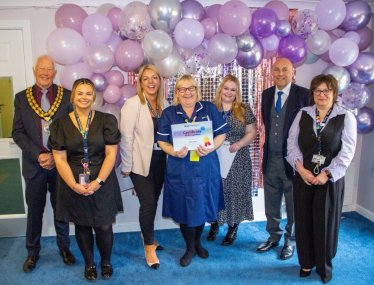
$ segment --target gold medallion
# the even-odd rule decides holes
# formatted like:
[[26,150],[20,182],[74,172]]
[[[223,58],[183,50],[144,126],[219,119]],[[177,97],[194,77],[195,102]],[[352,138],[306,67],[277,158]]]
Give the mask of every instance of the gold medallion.
[[44,132],[46,133],[50,133],[50,124],[47,122],[46,122],[43,127]]

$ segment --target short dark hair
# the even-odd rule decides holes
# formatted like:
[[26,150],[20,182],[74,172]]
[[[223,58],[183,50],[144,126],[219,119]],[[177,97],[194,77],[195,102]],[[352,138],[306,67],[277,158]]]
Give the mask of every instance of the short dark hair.
[[94,84],[90,79],[84,78],[80,78],[82,79],[78,79],[74,82],[71,94],[70,102],[73,103],[74,101],[76,90],[79,85],[84,84],[88,85],[92,87],[93,95],[93,103],[96,99],[96,89]]
[[310,104],[313,105],[315,104],[314,97],[314,91],[317,87],[323,83],[325,83],[329,89],[332,89],[333,95],[333,104],[337,104],[338,90],[338,83],[336,79],[333,75],[329,74],[328,75],[322,74],[316,76],[312,79],[309,92],[310,96]]

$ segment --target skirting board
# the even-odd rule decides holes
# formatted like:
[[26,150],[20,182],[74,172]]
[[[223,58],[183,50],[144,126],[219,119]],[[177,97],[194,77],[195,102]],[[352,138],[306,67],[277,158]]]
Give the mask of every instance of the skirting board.
[[372,221],[373,223],[374,221],[374,213],[361,206],[356,204],[356,206],[355,211],[366,218]]

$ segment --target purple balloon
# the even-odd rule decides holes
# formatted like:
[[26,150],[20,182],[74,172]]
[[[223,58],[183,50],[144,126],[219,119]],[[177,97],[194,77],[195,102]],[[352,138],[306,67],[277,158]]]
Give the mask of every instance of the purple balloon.
[[252,17],[251,12],[247,5],[240,1],[228,1],[220,8],[218,16],[218,21],[219,25],[223,32],[231,36],[238,36],[246,32],[250,26]]
[[319,24],[319,19],[315,12],[311,10],[307,9],[303,10],[301,10],[296,13],[292,20],[292,29],[295,34],[299,35],[304,38],[308,37],[309,35],[313,34],[318,30]]
[[[103,92],[106,88],[108,85],[108,84],[104,75],[100,74],[93,74],[90,79],[94,83],[95,87],[98,92]],[[101,103],[101,105],[100,108],[102,105]]]
[[363,84],[356,83],[352,82],[354,83],[349,84],[347,90],[342,93],[342,98],[344,105],[350,109],[362,108],[363,107],[369,102],[370,98],[370,92],[368,88]]
[[119,87],[123,86],[124,82],[124,75],[119,71],[115,70],[111,70],[103,74],[109,86],[110,85],[115,85]]
[[358,45],[361,41],[360,35],[357,32],[353,31],[349,31],[344,34],[342,38],[346,38],[350,39]]
[[218,19],[218,15],[219,11],[222,6],[221,4],[216,4],[209,6],[206,10],[206,18],[209,18],[216,22],[217,29],[216,33],[222,33],[222,31],[220,27],[219,28]]
[[352,64],[357,58],[359,54],[359,52],[358,45],[351,40],[345,38],[341,38],[332,43],[329,50],[329,55],[331,60],[335,65],[340,66],[347,66]]
[[278,20],[277,14],[272,10],[267,8],[260,8],[253,12],[252,17],[252,21],[249,28],[251,34],[257,38],[265,38],[275,33]]
[[90,44],[99,44],[107,42],[110,38],[113,30],[112,24],[108,17],[98,13],[95,13],[88,16],[84,21],[82,25],[82,34],[86,41]]
[[360,38],[360,43],[358,44],[360,52],[366,49],[371,45],[373,38],[373,33],[370,28],[369,28],[366,26],[356,31],[359,34]]
[[372,108],[366,107],[362,107],[364,108],[361,108],[359,113],[356,117],[357,121],[357,130],[359,134],[366,134],[372,132],[374,129],[374,111]]
[[301,36],[293,34],[291,34],[281,39],[278,48],[280,56],[288,59],[293,63],[299,62],[304,59],[307,55],[307,45],[305,41]]
[[308,56],[305,56],[301,61],[293,63],[293,67],[296,68],[297,68],[303,65],[306,61]]
[[81,7],[74,4],[66,4],[57,9],[57,10],[55,14],[55,23],[57,28],[69,28],[73,29],[81,34],[82,32],[82,24],[85,19],[88,15],[86,11],[82,8]]
[[322,0],[315,6],[315,12],[319,19],[319,28],[326,31],[335,29],[342,23],[346,15],[346,8],[344,2],[341,0]]
[[143,61],[144,57],[144,52],[139,42],[132,40],[126,40],[119,44],[118,46],[115,53],[115,59],[119,68],[124,71],[130,71],[134,70],[140,66]]
[[369,4],[363,1],[359,0],[360,1],[352,1],[347,3],[346,6],[346,15],[343,21],[339,27],[341,29],[347,31],[355,31],[364,27],[368,24],[371,18],[372,12]]
[[204,32],[204,38],[208,40],[214,35],[216,34],[217,29],[216,22],[209,18],[205,18],[205,19],[201,21],[202,26],[203,24]]
[[122,95],[121,99],[115,104],[119,107],[122,108],[125,103],[127,100],[128,99],[136,95],[137,94],[137,90],[135,85],[128,84],[124,84],[121,88],[120,87]]
[[204,38],[204,29],[202,25],[199,21],[192,19],[182,19],[177,25],[174,32],[175,39],[178,44],[182,47],[188,49],[193,49],[200,45],[202,42]]
[[88,69],[83,62],[77,62],[75,63],[69,64],[64,67],[63,68],[60,73],[60,82],[63,87],[69,90],[72,90],[73,84],[77,79],[86,78],[90,78],[93,74],[93,72]]
[[84,52],[87,45],[81,34],[74,30],[69,28],[60,28],[55,30],[48,36],[46,44],[46,48],[47,52],[54,61],[60,64],[64,65],[73,63],[79,61],[82,57]]
[[272,51],[277,49],[279,44],[279,40],[277,36],[274,34],[266,38],[263,38],[262,41],[262,45],[264,48],[265,49],[269,51]]
[[374,83],[374,53],[368,52],[363,52],[358,55],[358,56],[355,62],[349,66],[347,68],[350,74],[351,78],[352,81],[368,85]]
[[112,104],[108,103],[110,104],[105,104],[105,105],[101,107],[100,111],[106,113],[108,113],[114,115],[117,119],[118,123],[120,122],[120,118],[121,110],[116,104]]
[[238,52],[237,44],[235,39],[232,37],[226,34],[221,33],[215,35],[209,40],[208,47],[208,52],[209,52],[211,56],[211,60],[212,60],[217,63],[224,64],[226,64],[232,62],[235,58]]
[[107,71],[111,69],[113,65],[114,57],[114,55],[112,51],[107,45],[103,44],[93,44],[91,45],[86,47],[86,48],[83,55],[83,60],[85,64],[88,69],[95,73],[102,73]]
[[115,85],[108,85],[103,94],[103,97],[106,102],[111,104],[115,104],[116,103],[121,99],[122,93],[119,87]]
[[206,12],[203,6],[198,2],[194,0],[186,0],[181,2],[182,10],[182,19],[193,19],[197,20],[201,22],[206,16]]
[[[331,63],[331,60],[329,55],[329,51],[325,52],[324,54],[320,55],[321,60],[322,60],[328,63]],[[332,31],[327,31],[327,32],[329,35],[331,40],[331,44],[336,41],[336,40],[340,38],[339,37],[335,35]]]
[[290,34],[291,32],[291,25],[288,20],[279,20],[276,27],[275,34],[276,36],[280,37],[284,37]]
[[266,4],[265,4],[264,8],[267,8],[272,10],[276,13],[279,20],[286,20],[288,23],[290,15],[289,10],[286,4],[281,1],[271,1]]
[[252,69],[258,66],[261,62],[263,58],[264,54],[264,50],[262,45],[258,39],[256,39],[256,43],[254,47],[248,52],[244,52],[240,50],[238,52],[236,58],[238,65],[239,65],[244,68],[248,69]]
[[114,30],[117,31],[119,31],[118,18],[118,17],[122,10],[120,8],[116,7],[109,10],[107,16],[111,22]]

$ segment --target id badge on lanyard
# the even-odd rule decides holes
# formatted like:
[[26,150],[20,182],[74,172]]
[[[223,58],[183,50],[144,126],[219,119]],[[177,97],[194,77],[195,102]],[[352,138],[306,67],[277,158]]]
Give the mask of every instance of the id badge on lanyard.
[[318,153],[313,155],[312,160],[313,163],[317,163],[313,171],[314,174],[318,175],[320,171],[320,166],[324,164],[326,159],[326,157],[322,155],[321,154],[321,147],[322,149],[321,142],[322,136],[321,132],[323,127],[325,126],[330,115],[332,111],[332,108],[330,108],[325,117],[323,121],[321,122],[318,109],[316,107],[316,120],[317,140],[317,151]]

